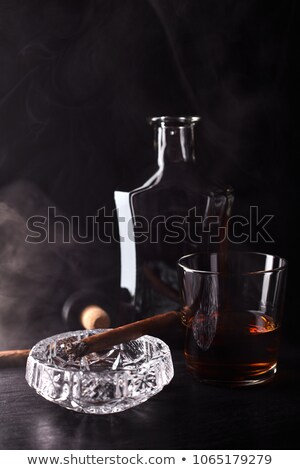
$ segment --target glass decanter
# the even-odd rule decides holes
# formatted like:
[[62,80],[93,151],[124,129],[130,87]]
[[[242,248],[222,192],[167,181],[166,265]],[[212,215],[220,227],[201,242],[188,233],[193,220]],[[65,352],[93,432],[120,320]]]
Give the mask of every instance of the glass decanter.
[[217,251],[223,248],[225,243],[224,233],[231,210],[233,195],[231,187],[219,187],[204,177],[200,162],[196,157],[194,147],[194,128],[200,117],[176,117],[163,116],[148,119],[154,129],[154,145],[157,155],[158,168],[154,175],[141,186],[130,191],[115,191],[116,207],[118,211],[121,258],[121,288],[127,299],[135,308],[132,321],[179,307],[180,303],[177,280],[177,261],[183,255],[200,251]]

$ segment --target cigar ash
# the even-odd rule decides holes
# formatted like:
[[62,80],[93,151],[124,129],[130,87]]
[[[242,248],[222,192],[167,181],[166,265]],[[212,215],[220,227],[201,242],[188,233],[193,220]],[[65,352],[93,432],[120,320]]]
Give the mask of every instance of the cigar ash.
[[[143,359],[143,360],[147,359],[143,353],[143,356],[139,355],[139,349],[137,341],[130,341],[123,344],[115,345],[100,352],[94,352],[84,355],[83,353],[87,346],[83,341],[79,341],[76,337],[71,336],[51,343],[47,348],[48,361],[57,366],[67,368],[85,370],[91,370],[110,369],[115,370],[119,367],[122,367],[126,363]],[[92,334],[87,335],[92,337]]]

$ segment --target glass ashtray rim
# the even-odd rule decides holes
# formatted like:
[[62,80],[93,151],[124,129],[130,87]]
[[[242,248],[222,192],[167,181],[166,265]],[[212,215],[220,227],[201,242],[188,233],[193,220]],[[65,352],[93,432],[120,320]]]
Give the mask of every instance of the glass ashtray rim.
[[[137,350],[141,355],[132,356],[132,367],[124,363],[120,367],[112,368],[109,362],[105,363],[102,368],[92,369],[93,364],[86,368],[84,362],[82,367],[70,364],[70,368],[63,364],[51,363],[51,354],[47,349],[49,344],[53,341],[72,337],[83,337],[92,332],[106,331],[102,330],[79,330],[65,332],[42,339],[31,350],[27,361],[25,378],[29,386],[34,389],[36,393],[45,399],[66,409],[76,412],[98,415],[105,415],[124,411],[139,405],[154,396],[170,383],[174,376],[174,367],[169,346],[162,339],[149,335],[145,335],[132,341],[141,340],[141,346],[137,345]],[[116,350],[119,355],[122,349],[116,344]],[[115,348],[109,348],[104,353],[104,362],[106,354]],[[124,351],[126,356],[126,346],[130,342],[124,342]]]
[[[65,367],[50,363],[46,360],[42,360],[36,355],[42,342],[46,348],[53,341],[69,337],[77,337],[79,334],[86,333],[82,338],[89,336],[91,332],[95,334],[110,330],[108,329],[78,330],[70,331],[50,336],[43,339],[36,343],[30,351],[27,361],[31,358],[33,360],[44,367],[61,372],[69,372],[73,374],[80,373],[80,375],[91,374],[98,376],[109,374],[118,374],[131,372],[134,370],[137,372],[143,367],[144,362],[137,364],[134,369],[124,367],[117,368],[113,370],[108,368],[100,370],[93,370],[92,365],[90,369],[72,366],[70,367]],[[140,341],[138,340],[149,341],[151,344],[152,339],[155,339],[155,342],[160,344],[162,348],[158,355],[149,356],[147,363],[149,364],[153,364],[163,358],[168,356],[172,359],[170,348],[166,343],[159,338],[149,335],[144,335],[132,341]],[[114,345],[119,346],[127,343],[121,343]],[[109,349],[115,348],[113,347]]]

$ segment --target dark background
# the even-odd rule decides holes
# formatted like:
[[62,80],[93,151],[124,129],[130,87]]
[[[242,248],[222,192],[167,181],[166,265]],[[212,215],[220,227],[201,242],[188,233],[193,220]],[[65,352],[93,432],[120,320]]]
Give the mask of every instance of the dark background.
[[[50,202],[67,215],[92,216],[100,206],[113,207],[113,191],[125,182],[128,188],[142,182],[155,170],[155,159],[152,147],[152,132],[146,122],[146,117],[156,115],[202,115],[202,121],[196,133],[197,153],[205,173],[219,177],[236,189],[234,213],[248,216],[250,205],[258,205],[260,215],[275,214],[268,228],[275,242],[252,244],[251,249],[274,253],[289,259],[291,280],[295,276],[294,254],[289,255],[288,217],[296,197],[296,184],[288,176],[287,167],[292,151],[289,128],[294,97],[289,91],[293,66],[291,53],[294,19],[294,2],[207,0],[180,0],[22,1],[0,1],[0,191],[2,204],[0,221],[1,263],[2,328],[6,329],[12,308],[21,315],[19,304],[24,308],[21,322],[27,323],[33,312],[46,304],[50,295],[57,312],[69,293],[109,274],[118,284],[118,247],[90,245],[72,248],[63,246],[34,248],[24,245],[24,223],[29,215],[42,213]],[[286,320],[286,331],[292,337],[300,323],[290,279]]]
[[[299,320],[297,290],[297,170],[288,176],[289,162],[296,158],[294,113],[296,109],[294,76],[296,61],[291,49],[295,41],[295,3],[252,0],[102,0],[95,1],[38,0],[0,1],[0,349],[32,346],[39,339],[62,330],[61,307],[70,293],[104,279],[112,279],[112,285],[118,285],[118,245],[104,246],[95,243],[84,246],[64,246],[60,240],[54,245],[29,245],[25,243],[27,217],[34,214],[44,214],[48,205],[55,205],[63,214],[84,216],[94,214],[99,207],[113,208],[113,190],[125,183],[129,188],[141,183],[156,169],[151,132],[145,117],[156,115],[202,115],[202,121],[196,132],[197,152],[205,174],[218,177],[235,188],[234,213],[248,216],[250,205],[258,205],[260,215],[275,214],[269,228],[274,244],[252,244],[249,248],[281,255],[289,260],[289,275],[284,328],[283,374],[270,393],[268,388],[243,392],[199,390],[187,375],[177,354],[175,381],[166,392],[138,409],[100,420],[69,413],[36,397],[24,382],[22,371],[7,371],[3,376],[2,417],[5,423],[0,431],[3,448],[116,448],[197,448],[200,437],[204,448],[294,448],[293,436],[299,387],[297,353]],[[182,403],[186,382],[191,396],[185,408]],[[165,403],[174,404],[179,420],[173,417],[174,409]],[[146,429],[145,439],[140,431]]]

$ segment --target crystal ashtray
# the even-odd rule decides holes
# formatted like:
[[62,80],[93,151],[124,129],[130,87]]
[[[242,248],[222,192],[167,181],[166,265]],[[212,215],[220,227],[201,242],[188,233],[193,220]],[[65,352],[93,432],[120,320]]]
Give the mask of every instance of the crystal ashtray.
[[68,409],[79,412],[95,414],[106,414],[119,412],[138,405],[144,402],[162,390],[171,380],[174,374],[172,359],[169,347],[161,340],[155,337],[147,336],[115,346],[100,353],[92,353],[80,359],[70,359],[61,353],[65,342],[83,339],[87,336],[105,331],[106,330],[83,330],[64,333],[47,338],[37,343],[30,352],[27,362],[26,371],[26,379],[29,385],[34,388],[36,392],[48,400]]

